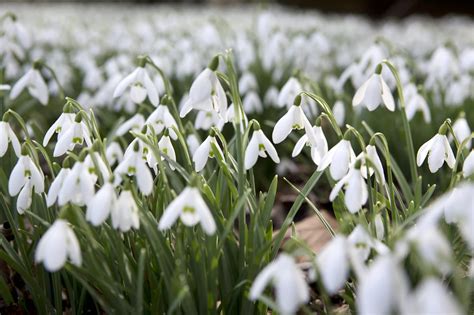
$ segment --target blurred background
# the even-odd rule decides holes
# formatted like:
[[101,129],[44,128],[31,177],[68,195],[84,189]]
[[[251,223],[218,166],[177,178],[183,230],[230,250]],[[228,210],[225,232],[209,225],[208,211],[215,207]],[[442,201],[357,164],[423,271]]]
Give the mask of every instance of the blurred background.
[[[423,14],[437,17],[452,14],[458,14],[470,16],[474,16],[474,0],[367,0],[268,0],[258,2],[263,4],[268,3],[285,5],[298,8],[317,9],[323,12],[336,13],[353,13],[367,15],[373,18],[378,19],[389,17],[405,17],[414,14]],[[144,0],[129,1],[121,0],[105,0],[99,1],[87,0],[0,0],[0,3],[38,3],[53,2],[62,3],[67,2],[90,3],[134,3],[141,4],[170,3],[195,4],[235,4],[256,3],[258,1],[238,0],[184,0],[178,1]]]

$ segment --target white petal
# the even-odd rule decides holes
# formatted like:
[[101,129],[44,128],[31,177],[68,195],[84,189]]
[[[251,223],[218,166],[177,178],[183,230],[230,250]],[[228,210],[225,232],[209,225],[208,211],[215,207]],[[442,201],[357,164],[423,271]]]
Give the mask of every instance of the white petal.
[[25,75],[18,80],[12,88],[10,94],[10,98],[13,99],[17,98],[29,83],[33,75],[33,69],[30,69]]
[[387,85],[383,79],[382,76],[380,76],[382,88],[382,98],[384,103],[388,110],[393,111],[395,110],[395,103],[389,87]]
[[429,168],[432,173],[434,173],[440,169],[444,162],[445,156],[445,149],[444,145],[443,136],[439,135],[438,136],[435,141],[434,141],[428,156],[428,162]]
[[256,132],[254,132],[251,139],[248,144],[245,153],[245,162],[244,160],[245,169],[248,170],[252,168],[255,164],[258,158],[259,154],[259,147],[258,138],[257,140]]
[[308,137],[305,133],[297,142],[292,152],[292,157],[295,157],[300,154],[302,150],[306,144],[308,140]]
[[361,104],[365,97],[365,95],[369,82],[367,79],[367,81],[363,83],[363,85],[359,87],[359,88],[356,92],[353,98],[352,103],[353,106],[357,106]]
[[338,235],[334,238],[325,246],[317,257],[316,261],[323,284],[329,294],[332,295],[336,293],[342,288],[347,280],[349,273],[349,264],[346,240],[344,237]]
[[200,223],[203,229],[206,234],[211,235],[215,233],[216,229],[216,225],[213,217],[210,210],[197,189],[195,188],[191,188],[193,189],[195,208],[200,218]]
[[210,144],[211,138],[209,135],[204,142],[197,148],[193,156],[193,161],[195,164],[195,168],[196,172],[198,172],[202,170],[206,164],[209,157],[209,155],[211,148]]
[[249,297],[251,300],[255,300],[259,298],[262,294],[266,286],[278,271],[278,265],[273,262],[269,264],[258,274],[258,275],[254,281],[250,289],[250,292]]
[[113,184],[107,183],[96,193],[96,195],[88,202],[86,216],[87,221],[91,222],[93,226],[98,226],[104,222],[110,214],[111,208],[114,207],[115,200]]
[[436,135],[433,137],[425,143],[420,147],[417,153],[417,165],[420,166],[421,166],[429,152],[438,135]]
[[140,190],[144,195],[148,195],[152,192],[153,186],[153,179],[151,173],[149,169],[146,165],[142,159],[136,166],[136,172],[137,170],[136,177],[137,183]]
[[114,98],[121,96],[127,87],[129,86],[135,81],[137,73],[138,73],[139,69],[140,68],[137,68],[130,74],[120,81],[116,88],[115,89],[113,95]]
[[11,173],[9,178],[8,189],[10,195],[12,196],[16,196],[19,192],[22,187],[26,184],[27,180],[27,179],[25,175],[25,162],[29,157],[25,156],[21,156]]
[[158,93],[156,87],[151,80],[147,72],[145,71],[143,75],[143,79],[144,83],[147,93],[148,97],[150,101],[154,106],[158,106],[159,102],[159,98]]
[[19,214],[23,214],[26,210],[30,208],[32,201],[32,187],[30,183],[31,182],[27,182],[20,192],[17,199],[17,210]]
[[275,124],[272,135],[272,139],[275,144],[277,144],[283,141],[291,133],[294,121],[293,120],[294,110],[295,112],[295,106],[292,106],[286,114]]

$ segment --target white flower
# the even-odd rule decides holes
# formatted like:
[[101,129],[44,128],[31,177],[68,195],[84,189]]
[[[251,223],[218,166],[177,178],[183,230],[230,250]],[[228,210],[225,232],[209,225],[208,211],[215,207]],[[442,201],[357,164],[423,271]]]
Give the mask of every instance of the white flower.
[[[99,173],[101,174],[104,181],[108,181],[110,177],[110,173],[108,168],[106,164],[99,153],[97,152],[93,152],[89,154],[88,154],[84,160],[84,165],[88,170],[90,174],[92,174],[94,181],[94,183],[97,182],[98,177]],[[91,155],[93,155],[97,165],[95,164],[93,159]]]
[[10,93],[10,98],[13,99],[17,98],[26,87],[29,93],[39,101],[42,105],[47,105],[49,99],[48,88],[45,82],[38,69],[33,68],[27,71],[23,77],[19,79],[13,87]]
[[297,95],[303,91],[302,87],[298,80],[294,77],[290,77],[290,78],[285,84],[282,88],[278,96],[277,104],[281,107],[291,107],[293,104],[293,102]]
[[350,169],[347,175],[342,178],[333,188],[329,197],[331,202],[337,197],[341,189],[345,186],[345,195],[344,200],[346,206],[351,213],[357,213],[367,201],[368,197],[368,193],[367,186],[361,172],[359,168],[355,167]]
[[145,195],[151,194],[153,187],[153,178],[150,170],[147,166],[145,160],[143,159],[142,152],[140,152],[138,144],[134,144],[132,150],[125,153],[125,156],[122,162],[118,165],[114,171],[115,177],[115,184],[119,185],[122,179],[121,175],[135,176],[136,181],[141,192]]
[[251,140],[249,142],[245,152],[245,168],[248,170],[254,166],[259,156],[266,158],[268,154],[272,160],[276,163],[280,162],[277,152],[273,145],[270,141],[265,135],[262,130],[258,126],[258,130],[254,130]]
[[121,162],[124,154],[120,145],[116,142],[111,142],[107,147],[105,154],[106,154],[106,158],[110,166],[117,162]]
[[280,118],[274,127],[272,135],[272,139],[275,144],[279,143],[286,139],[293,129],[302,129],[304,128],[310,142],[316,145],[316,136],[310,122],[307,118],[302,109],[300,105],[292,105],[286,114]]
[[132,227],[135,229],[139,229],[140,222],[139,221],[138,207],[133,197],[132,193],[128,190],[123,190],[117,200],[117,207],[111,207],[111,211],[112,225],[115,229],[119,229],[120,231],[125,232],[129,231]]
[[331,175],[334,180],[338,180],[344,177],[348,172],[349,168],[352,163],[356,158],[355,154],[352,148],[349,140],[343,139],[327,152],[322,159],[319,165],[317,170],[321,171],[325,169],[329,166]]
[[107,219],[111,212],[113,208],[117,206],[122,207],[122,205],[117,205],[117,198],[114,187],[111,182],[106,182],[104,185],[94,196],[88,203],[87,205],[86,220],[92,223],[92,225],[97,226],[101,224]]
[[196,116],[195,124],[195,128],[197,129],[208,130],[212,127],[214,126],[218,129],[221,130],[225,122],[220,118],[218,113],[214,111],[199,111]]
[[[176,162],[176,155],[170,138],[171,137],[166,134],[164,135],[163,135],[158,143],[158,147],[161,152],[162,153],[168,156],[172,161]],[[170,162],[169,165],[171,169],[171,170],[175,170],[175,168]],[[164,160],[164,157],[161,157],[162,160]]]
[[63,135],[67,129],[74,124],[76,114],[74,113],[67,113],[63,112],[59,117],[48,130],[45,135],[43,141],[43,145],[45,148],[54,134],[55,133],[57,133],[59,138]]
[[469,177],[474,174],[474,149],[473,149],[464,161],[463,167],[462,172],[463,170],[463,175],[465,178]]
[[214,152],[212,148],[212,144],[216,147],[217,151],[221,158],[224,156],[215,137],[213,136],[208,136],[202,144],[198,147],[193,155],[192,159],[195,164],[195,169],[197,173],[202,170],[206,164],[209,157],[214,158]]
[[47,206],[50,207],[55,203],[58,198],[59,193],[61,189],[66,178],[71,170],[72,169],[63,167],[59,172],[51,184],[48,193],[46,200],[47,202]]
[[242,101],[244,110],[247,113],[252,113],[257,112],[255,113],[260,113],[264,110],[263,109],[262,103],[258,94],[254,91],[249,91],[245,96]]
[[60,156],[64,154],[69,150],[73,150],[76,145],[82,145],[84,141],[89,148],[92,144],[91,137],[87,125],[76,117],[76,121],[74,121],[64,133],[61,133],[56,144],[53,154],[54,158]]
[[193,155],[199,147],[200,146],[200,142],[198,138],[195,134],[191,134],[187,136],[186,141],[187,144],[189,149],[190,154]]
[[391,255],[383,255],[377,257],[374,262],[370,265],[369,269],[359,280],[359,285],[356,292],[357,296],[356,303],[358,314],[364,315],[385,314],[392,314],[397,312],[406,300],[408,293],[408,282],[407,277],[399,265]]
[[75,266],[80,266],[82,262],[82,258],[79,243],[77,238],[73,231],[65,220],[57,219],[40,239],[37,246],[35,254],[35,260],[37,263],[42,262],[47,270],[51,272],[54,272],[62,268],[68,258]]
[[378,212],[374,218],[374,223],[375,231],[377,239],[381,240],[384,238],[385,232],[384,224],[382,219],[382,215],[379,213]]
[[275,86],[270,86],[267,90],[264,97],[264,103],[267,105],[274,106],[278,104],[279,91],[278,90]]
[[8,144],[11,142],[14,151],[18,158],[21,154],[21,146],[17,137],[8,122],[2,121],[0,121],[0,157],[4,156],[8,148]]
[[193,226],[199,223],[206,234],[211,235],[215,233],[216,229],[216,225],[210,210],[196,187],[186,187],[177,198],[172,201],[165,210],[159,222],[158,226],[161,231],[168,229],[173,225],[179,216],[184,225],[189,226]]
[[[459,143],[461,143],[467,139],[471,136],[471,131],[467,121],[465,117],[464,113],[462,113],[459,118],[455,121],[452,127],[455,135]],[[465,147],[470,150],[472,141],[467,141]]]
[[415,85],[410,83],[404,87],[404,94],[406,101],[406,105],[405,109],[408,120],[412,119],[417,111],[421,111],[424,119],[427,123],[431,122],[431,116],[429,107],[424,98],[419,94]]
[[170,137],[174,140],[178,138],[176,133],[172,127],[178,128],[176,121],[171,114],[167,106],[163,105],[159,105],[151,115],[150,115],[145,122],[148,125],[152,127],[156,134],[161,134],[166,127],[170,133]]
[[258,89],[258,85],[256,80],[255,75],[250,72],[244,72],[241,77],[240,76],[238,87],[239,85],[239,91],[242,95],[246,94],[251,91],[254,91]]
[[423,280],[412,293],[408,296],[406,301],[402,305],[403,314],[440,314],[438,315],[447,314],[464,314],[459,304],[454,298],[452,293],[448,291],[443,283],[439,280],[433,277],[428,278]]
[[267,265],[259,274],[252,285],[249,296],[250,300],[256,300],[261,296],[268,283],[271,282],[275,288],[276,301],[280,312],[283,314],[295,314],[301,304],[307,303],[309,300],[309,293],[305,278],[303,273],[295,263],[292,257],[283,253],[278,256],[276,260]]
[[373,73],[369,78],[357,91],[355,94],[352,102],[353,106],[357,106],[362,104],[366,106],[369,111],[375,110],[381,103],[386,106],[388,110],[393,111],[395,110],[395,105],[394,100],[389,87],[385,82],[381,74]]
[[313,126],[313,129],[316,140],[316,144],[312,144],[309,140],[307,134],[303,135],[297,142],[292,152],[292,157],[295,157],[300,154],[306,144],[311,147],[311,157],[313,161],[316,165],[320,164],[322,159],[328,151],[328,145],[325,136],[321,127],[316,125],[317,126]]
[[[375,173],[376,175],[376,179],[381,185],[385,185],[385,177],[382,163],[376,149],[375,145],[368,144],[366,148],[365,152],[361,152],[356,159],[361,161],[361,171],[364,177],[367,178],[367,165],[368,167],[370,176]],[[369,163],[365,162],[367,158],[371,162]]]
[[121,96],[129,86],[130,88],[130,97],[133,102],[137,104],[143,103],[147,97],[154,106],[158,106],[159,102],[159,96],[156,87],[153,82],[150,78],[145,68],[140,66],[136,68],[133,72],[124,78],[117,86],[113,94],[114,98]]
[[131,130],[137,132],[141,131],[141,130],[145,124],[145,120],[142,114],[138,113],[137,113],[129,119],[121,124],[117,129],[115,133],[118,136],[122,136]]
[[336,101],[332,109],[334,117],[338,126],[344,126],[345,116],[345,107],[343,102],[339,100],[337,101]]
[[62,206],[69,202],[79,206],[83,206],[93,197],[94,191],[95,179],[93,175],[89,173],[87,165],[83,162],[76,162],[70,172],[66,175],[59,191],[58,198],[58,204]]
[[347,241],[343,236],[337,235],[325,246],[316,258],[316,265],[318,268],[318,275],[321,277],[322,283],[329,294],[332,295],[341,289],[342,289],[349,275],[349,258],[347,248]]
[[421,146],[418,151],[417,156],[417,165],[420,167],[428,155],[428,165],[431,172],[434,173],[438,171],[441,167],[445,161],[450,168],[453,168],[455,163],[455,158],[446,135],[438,133],[428,141]]
[[8,184],[8,191],[11,196],[15,196],[19,194],[17,202],[17,211],[21,214],[31,206],[33,188],[36,194],[40,194],[44,192],[44,176],[29,156],[25,155],[21,155],[11,173]]
[[227,122],[226,112],[227,108],[227,100],[225,92],[215,72],[208,68],[205,68],[197,77],[192,84],[190,89],[189,96],[182,109],[179,116],[183,117],[186,116],[192,109],[206,111],[216,111],[222,119]]

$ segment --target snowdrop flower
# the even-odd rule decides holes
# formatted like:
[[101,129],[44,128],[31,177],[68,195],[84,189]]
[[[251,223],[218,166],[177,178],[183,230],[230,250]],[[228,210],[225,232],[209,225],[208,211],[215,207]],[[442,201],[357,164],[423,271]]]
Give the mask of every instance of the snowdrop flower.
[[33,189],[34,189],[35,193],[40,194],[44,192],[44,177],[29,155],[22,154],[18,160],[10,175],[8,186],[8,191],[11,196],[16,196],[18,193],[17,206],[17,210],[19,214],[23,214],[25,210],[31,206]]
[[123,160],[117,167],[114,171],[115,177],[115,184],[119,185],[122,179],[121,175],[135,176],[138,186],[141,192],[145,195],[151,194],[153,187],[153,179],[150,170],[147,166],[142,154],[141,150],[139,150],[139,142],[135,142],[131,151],[126,152]]
[[65,179],[68,175],[71,170],[70,168],[63,166],[51,184],[48,193],[46,200],[48,208],[49,207],[50,207],[55,203],[58,198],[59,193],[64,183]]
[[63,134],[64,136],[65,131],[69,129],[73,124],[75,120],[76,115],[75,113],[67,112],[63,112],[48,130],[45,135],[43,141],[43,146],[46,147],[53,136],[55,132],[56,133],[58,134],[58,140]]
[[290,77],[289,79],[282,88],[278,96],[277,104],[281,107],[291,107],[293,104],[294,99],[303,91],[302,87],[299,81],[294,77]]
[[157,89],[153,82],[150,78],[145,68],[145,64],[142,64],[138,67],[121,81],[119,83],[115,89],[113,95],[114,98],[119,97],[123,94],[128,87],[130,87],[130,98],[135,104],[139,104],[144,102],[147,97],[153,106],[158,106],[159,102],[159,97]]
[[218,113],[214,111],[199,111],[196,116],[195,124],[195,128],[197,129],[208,130],[214,126],[218,129],[221,130],[224,125],[225,122],[220,118]]
[[238,87],[239,85],[239,92],[243,95],[244,95],[251,91],[255,91],[258,89],[258,85],[256,80],[255,75],[250,72],[244,72],[241,77],[240,76]]
[[121,162],[124,154],[120,145],[116,142],[112,142],[107,146],[105,154],[106,154],[106,158],[110,166],[114,165],[117,162]]
[[77,114],[74,121],[64,133],[59,137],[54,150],[53,155],[55,158],[64,154],[69,150],[73,150],[76,145],[82,145],[84,141],[89,148],[92,144],[92,142],[89,130],[86,124],[82,120],[82,114]]
[[[186,116],[192,109],[206,111],[216,111],[222,119],[227,122],[226,112],[227,108],[227,100],[225,92],[214,70],[217,68],[217,64],[215,67],[207,68],[200,73],[191,85],[189,96],[180,113],[181,118],[182,117]],[[214,59],[213,61],[219,59]]]
[[199,147],[200,146],[200,142],[198,138],[195,134],[191,134],[187,136],[186,141],[187,144],[189,149],[190,154],[193,155]]
[[332,190],[329,198],[331,202],[335,200],[339,193],[342,188],[345,187],[345,195],[344,200],[346,206],[351,213],[357,213],[367,201],[368,197],[368,193],[367,186],[360,170],[360,163],[361,162],[357,161],[354,167],[349,170],[348,174],[341,179],[334,187]]
[[264,97],[264,103],[268,105],[273,106],[278,104],[279,91],[278,90],[275,86],[270,86],[267,90]]
[[[361,171],[364,177],[367,178],[367,167],[368,165],[369,171],[370,176],[375,173],[377,182],[381,184],[381,185],[385,185],[385,177],[382,163],[378,154],[375,146],[371,140],[371,143],[366,146],[366,150],[358,155],[356,159],[361,161]],[[367,165],[366,158],[371,162]]]
[[455,163],[455,158],[446,135],[447,128],[444,123],[440,128],[438,133],[419,148],[417,155],[417,165],[421,166],[428,155],[428,164],[431,174],[437,172],[441,167],[445,161],[450,168],[453,168]]
[[16,99],[21,93],[27,87],[28,92],[35,98],[43,105],[47,105],[49,100],[48,87],[45,82],[39,70],[39,66],[36,62],[33,66],[33,68],[26,72],[24,76],[18,80],[12,88],[10,94],[10,99]]
[[402,305],[403,314],[464,314],[458,302],[454,299],[452,294],[448,291],[441,281],[433,277],[428,278],[423,280],[412,293],[408,296],[406,301]]
[[341,289],[342,289],[349,275],[349,269],[350,269],[348,252],[347,250],[348,246],[347,241],[343,236],[337,235],[325,246],[316,258],[316,265],[318,269],[318,274],[321,278],[322,283],[329,294],[332,295]]
[[[94,181],[94,183],[97,182],[99,172],[105,182],[106,181],[110,178],[110,173],[108,168],[107,165],[98,152],[93,152],[88,154],[84,160],[84,165],[88,170],[90,174],[92,174]],[[93,161],[92,155],[93,155],[96,163],[94,163],[94,159]]]
[[384,314],[398,313],[397,312],[406,300],[408,292],[408,280],[406,275],[396,261],[390,254],[378,256],[370,266],[368,270],[359,280],[359,285],[356,292],[357,296],[356,303],[358,313],[363,315]]
[[316,136],[312,127],[308,119],[304,113],[300,105],[301,99],[300,97],[296,97],[295,104],[291,106],[287,113],[278,120],[274,127],[272,135],[273,142],[277,144],[285,140],[292,131],[292,130],[297,129],[299,130],[304,128],[309,141],[314,144],[318,143],[316,142]]
[[384,224],[382,219],[382,215],[379,213],[378,212],[374,218],[374,222],[375,232],[377,239],[382,240],[384,240],[383,239],[385,235],[385,231]]
[[85,205],[92,198],[94,194],[94,190],[95,180],[94,176],[89,172],[87,165],[83,162],[76,162],[72,168],[65,177],[58,194],[58,204],[62,206],[69,202],[76,205],[81,206]]
[[474,174],[474,148],[469,154],[465,160],[464,162],[462,172],[463,170],[463,175],[465,178],[469,177]]
[[82,258],[79,243],[77,238],[67,221],[61,219],[57,219],[40,239],[37,246],[35,254],[35,261],[38,263],[42,262],[44,266],[49,272],[53,272],[57,271],[63,267],[69,257],[69,259],[73,265],[80,266],[82,262]]
[[131,228],[138,229],[140,224],[139,219],[138,207],[136,203],[130,190],[123,190],[117,200],[116,204],[117,206],[110,208],[111,214],[112,224],[113,228],[118,229],[122,232],[128,232]]
[[[101,225],[109,216],[113,208],[117,206],[117,196],[113,184],[110,182],[106,182],[104,185],[94,196],[88,203],[87,205],[86,220],[92,223],[92,225],[97,226]],[[122,207],[121,203],[119,206]]]
[[335,180],[338,180],[344,177],[348,173],[350,165],[356,158],[355,154],[351,146],[348,135],[347,133],[346,136],[325,154],[320,163],[317,170],[321,171],[325,170],[329,165],[331,177]]
[[8,144],[11,143],[14,151],[18,158],[21,154],[21,146],[19,141],[13,130],[8,122],[4,121],[0,121],[0,157],[4,156],[8,148]]
[[373,111],[381,104],[386,106],[388,110],[393,111],[395,110],[395,105],[394,100],[389,87],[385,82],[381,74],[382,69],[382,65],[379,64],[375,72],[369,78],[357,91],[354,96],[352,103],[354,107],[362,104],[366,106],[369,111]]
[[429,225],[424,227],[419,226],[415,226],[409,230],[406,237],[408,241],[415,245],[417,251],[421,257],[426,263],[440,271],[444,275],[448,274],[452,270],[451,263],[451,259],[452,255],[451,246],[443,235],[435,225]]
[[249,296],[250,300],[256,300],[261,296],[265,288],[270,281],[275,287],[276,300],[279,310],[283,314],[295,314],[301,304],[307,303],[309,300],[309,294],[304,275],[297,265],[292,257],[283,253],[276,258],[276,260],[267,265],[259,274],[252,285]]
[[[175,151],[170,138],[170,134],[168,134],[167,129],[164,134],[158,143],[158,147],[161,152],[169,157],[172,161],[176,162],[176,156]],[[175,168],[170,162],[169,165],[171,169],[171,170],[175,170]],[[164,157],[161,157],[162,160],[164,160]]]
[[405,109],[408,120],[412,120],[415,115],[416,111],[421,111],[424,119],[426,123],[431,123],[431,116],[429,107],[425,99],[419,93],[417,87],[412,83],[410,83],[404,87],[404,94],[406,101],[406,105]]
[[216,139],[213,130],[210,134],[196,150],[194,154],[192,159],[195,164],[195,168],[196,172],[202,171],[207,162],[209,157],[212,158],[214,157],[214,152],[211,145],[214,145],[221,159],[224,156],[220,147]]
[[309,140],[307,134],[303,135],[297,142],[292,152],[292,157],[295,157],[300,154],[304,147],[306,145],[311,147],[311,157],[313,161],[316,165],[320,164],[322,159],[328,151],[328,146],[327,141],[322,129],[321,124],[321,119],[319,116],[316,121],[316,125],[312,127],[313,129],[316,141],[313,145]]
[[184,225],[192,227],[199,223],[200,223],[203,230],[206,234],[211,235],[215,233],[216,229],[216,225],[210,210],[196,187],[192,186],[185,188],[178,197],[171,202],[165,210],[159,222],[158,227],[161,231],[169,229],[175,222],[178,217],[180,217],[181,221]]
[[345,107],[343,102],[339,100],[337,101],[336,101],[332,109],[334,117],[338,126],[344,126],[345,116]]
[[[459,143],[463,142],[471,136],[471,131],[467,121],[465,117],[465,113],[461,111],[461,113],[457,119],[454,123],[452,127],[454,132],[454,134]],[[468,140],[465,146],[468,149],[472,148],[471,147],[471,140]],[[450,140],[452,140],[452,136],[450,136]]]
[[165,105],[159,105],[151,115],[147,119],[145,122],[147,125],[151,126],[156,134],[162,133],[165,128],[169,130],[170,136],[173,140],[177,140],[178,137],[173,128],[179,129],[175,119],[171,114],[167,106]]
[[254,91],[249,91],[245,96],[242,102],[243,104],[244,111],[247,113],[252,113],[257,112],[255,113],[260,113],[264,110],[263,109],[262,103],[258,94]]
[[251,169],[255,164],[259,156],[266,158],[268,154],[273,161],[278,164],[280,161],[276,150],[273,145],[260,128],[259,122],[254,121],[254,131],[245,151],[245,161],[244,163],[247,170]]
[[131,130],[137,132],[141,130],[145,124],[145,120],[142,114],[138,113],[137,113],[118,127],[115,133],[118,136],[122,136]]

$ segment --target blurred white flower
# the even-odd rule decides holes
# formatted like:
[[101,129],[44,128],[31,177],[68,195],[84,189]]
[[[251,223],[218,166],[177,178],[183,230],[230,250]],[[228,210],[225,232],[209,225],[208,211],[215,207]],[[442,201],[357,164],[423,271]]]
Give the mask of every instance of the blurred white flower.
[[41,74],[37,68],[33,67],[33,68],[26,72],[24,76],[19,79],[12,88],[10,94],[10,99],[16,99],[20,95],[22,91],[26,88],[30,94],[32,96],[38,100],[42,105],[48,105],[49,96],[48,87],[45,82]]
[[35,254],[35,261],[38,263],[42,262],[47,270],[51,272],[55,272],[62,268],[68,258],[75,266],[80,266],[82,262],[82,257],[78,239],[69,225],[68,222],[62,219],[57,219],[41,238],[38,243]]
[[121,124],[114,133],[118,136],[122,136],[126,134],[127,132],[131,130],[137,132],[141,131],[145,124],[145,120],[142,114],[138,113],[137,113],[129,119]]
[[254,281],[250,289],[249,299],[254,300],[259,299],[268,283],[271,282],[275,288],[276,301],[280,312],[283,314],[295,314],[300,306],[301,305],[309,301],[309,293],[304,274],[302,272],[296,264],[291,256],[282,253],[274,261],[269,264],[262,270]]
[[195,124],[195,128],[197,129],[208,130],[212,128],[213,126],[220,130],[221,130],[225,122],[220,117],[218,113],[214,111],[199,111],[196,116]]
[[463,175],[465,178],[469,177],[474,174],[474,148],[469,154],[464,161],[463,167],[462,172],[463,170]]
[[[454,123],[452,127],[456,138],[460,144],[470,137],[471,135],[471,130],[463,112],[460,115]],[[470,149],[471,147],[472,140],[466,142],[465,148]],[[451,142],[453,138],[450,134],[450,140]]]
[[[165,133],[165,135],[163,135],[158,143],[158,147],[161,152],[162,153],[168,156],[168,158],[175,162],[176,162],[176,154],[169,135]],[[171,169],[171,170],[175,170],[175,168],[170,162],[169,165]],[[166,158],[162,157],[161,157],[163,161]]]
[[[86,220],[92,223],[92,225],[97,226],[101,225],[109,216],[113,208],[117,206],[117,197],[113,184],[107,181],[102,187],[87,204]],[[122,207],[122,205],[118,205],[118,206]]]
[[290,108],[293,104],[293,102],[297,95],[303,91],[302,87],[298,80],[294,77],[290,77],[289,79],[282,88],[278,96],[277,104],[281,107],[286,107]]
[[129,231],[132,227],[135,229],[139,229],[140,224],[138,211],[139,211],[138,207],[133,197],[132,193],[128,190],[123,190],[117,200],[117,206],[110,208],[111,212],[112,225],[115,229],[119,229],[121,232],[125,232]]
[[416,111],[421,111],[424,119],[426,123],[431,123],[431,115],[429,107],[424,98],[419,93],[416,86],[412,83],[409,83],[403,88],[406,105],[405,109],[408,121],[412,120],[415,115]]
[[151,194],[153,187],[153,178],[150,170],[147,166],[145,161],[139,148],[138,142],[136,142],[130,151],[126,152],[123,160],[119,164],[114,171],[115,177],[115,184],[118,185],[122,180],[122,175],[134,176],[136,181],[138,185],[139,190],[145,195]]
[[145,68],[140,66],[127,76],[121,81],[119,83],[115,89],[113,96],[115,98],[121,96],[129,86],[130,88],[130,97],[133,102],[137,104],[143,103],[147,97],[153,106],[158,106],[159,102],[159,97],[157,89],[153,82],[150,78]]
[[145,123],[153,128],[155,133],[158,135],[162,133],[165,128],[167,128],[172,139],[175,140],[178,138],[176,133],[173,128],[179,129],[176,121],[171,114],[167,106],[163,105],[159,105],[151,115],[146,119]]
[[194,226],[198,223],[200,223],[203,230],[206,234],[211,235],[215,233],[216,227],[215,222],[210,210],[196,187],[186,187],[177,198],[172,201],[165,210],[158,224],[159,229],[163,231],[170,228],[175,222],[178,217],[180,217],[182,223],[187,226]]
[[448,140],[445,134],[437,133],[437,134],[421,146],[418,151],[417,156],[417,165],[421,166],[428,155],[428,164],[431,174],[437,172],[441,167],[445,161],[450,168],[453,168],[455,163],[455,158],[453,152],[451,148]]
[[[361,161],[361,171],[364,177],[367,178],[367,168],[368,166],[370,176],[375,173],[377,182],[381,184],[381,185],[385,185],[385,178],[383,166],[379,156],[376,149],[375,145],[369,144],[366,148],[365,152],[361,152],[355,159]],[[371,162],[367,163],[366,158]]]
[[0,121],[0,157],[4,156],[8,148],[8,144],[11,142],[14,151],[18,158],[21,154],[21,146],[19,141],[13,130],[8,122],[2,121]]
[[66,174],[58,194],[58,204],[62,206],[69,202],[79,206],[83,206],[93,197],[94,193],[95,178],[89,171],[87,165],[83,162],[76,162],[72,168],[71,171]]
[[266,158],[268,154],[272,160],[276,163],[280,162],[277,152],[273,145],[260,128],[259,125],[254,131],[250,141],[247,146],[245,153],[245,161],[244,163],[247,170],[251,169],[255,164],[259,156]]
[[116,142],[112,142],[107,146],[106,151],[106,158],[108,162],[111,166],[115,164],[116,162],[120,163],[122,161],[124,153],[120,145]]
[[344,126],[345,120],[345,107],[343,102],[339,100],[337,101],[336,101],[332,109],[334,117],[338,126]]

